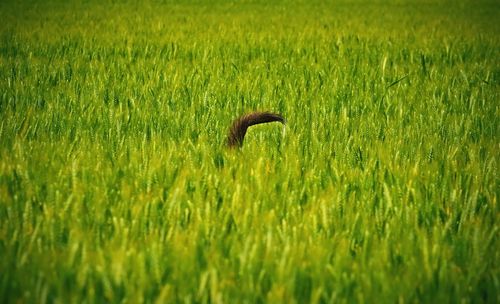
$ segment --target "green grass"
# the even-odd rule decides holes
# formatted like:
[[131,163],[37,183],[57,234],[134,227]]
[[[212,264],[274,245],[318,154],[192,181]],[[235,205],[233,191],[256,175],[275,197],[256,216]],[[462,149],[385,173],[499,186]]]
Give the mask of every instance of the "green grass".
[[[495,1],[435,1],[336,1],[329,3],[248,1],[211,4],[197,3],[92,1],[0,2],[0,156],[0,303],[92,303],[99,302],[152,303],[329,303],[500,302],[498,201],[500,40],[500,8]],[[283,113],[288,123],[284,137],[278,123],[251,128],[241,151],[228,151],[223,145],[230,122],[238,115],[256,109]]]

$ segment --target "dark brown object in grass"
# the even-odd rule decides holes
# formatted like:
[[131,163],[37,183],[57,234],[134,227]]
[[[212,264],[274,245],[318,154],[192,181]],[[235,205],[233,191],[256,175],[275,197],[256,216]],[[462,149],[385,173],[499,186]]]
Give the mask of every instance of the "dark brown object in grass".
[[246,133],[249,127],[257,124],[273,122],[278,121],[285,125],[285,119],[281,115],[268,112],[254,112],[247,114],[240,117],[233,122],[228,135],[227,144],[230,148],[237,147],[241,147]]

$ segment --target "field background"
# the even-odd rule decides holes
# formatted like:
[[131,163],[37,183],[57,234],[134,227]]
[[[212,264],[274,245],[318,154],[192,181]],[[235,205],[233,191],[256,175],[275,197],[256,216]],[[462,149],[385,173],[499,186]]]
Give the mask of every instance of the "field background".
[[[94,303],[98,302],[155,303],[289,303],[500,302],[498,172],[499,151],[500,7],[497,1],[242,1],[226,2],[128,1],[5,1],[0,2],[0,257],[0,303]],[[251,128],[242,149],[230,152],[223,146],[228,127],[234,117],[252,110],[269,110],[281,113],[288,119],[285,135],[278,123]]]

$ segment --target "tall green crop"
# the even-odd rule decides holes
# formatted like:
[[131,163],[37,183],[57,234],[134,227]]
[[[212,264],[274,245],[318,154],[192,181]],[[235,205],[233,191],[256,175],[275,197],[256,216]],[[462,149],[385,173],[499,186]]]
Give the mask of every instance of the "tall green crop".
[[[487,1],[377,1],[369,4],[356,1],[309,2],[293,1],[180,2],[162,1],[55,1],[5,2],[0,3],[0,157],[0,302],[254,303],[421,302],[499,302],[498,203],[499,116],[498,5]],[[224,145],[229,125],[238,115],[257,109],[281,113],[287,120],[286,133],[277,123],[249,128],[242,150],[227,150]]]

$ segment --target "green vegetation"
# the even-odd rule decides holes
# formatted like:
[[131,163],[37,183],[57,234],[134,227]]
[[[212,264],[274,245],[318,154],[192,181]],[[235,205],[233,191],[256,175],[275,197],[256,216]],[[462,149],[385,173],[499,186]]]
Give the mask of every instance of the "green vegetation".
[[[498,168],[499,155],[500,7],[495,1],[369,1],[295,2],[171,3],[167,1],[4,1],[0,2],[0,161],[0,303],[93,303],[97,302],[158,303],[291,303],[500,302]],[[230,151],[224,148],[225,135],[233,118],[250,110],[268,110],[282,113],[289,122],[284,136],[279,124],[259,125],[249,130],[242,150]]]

